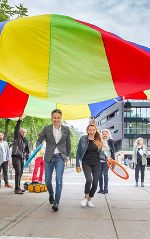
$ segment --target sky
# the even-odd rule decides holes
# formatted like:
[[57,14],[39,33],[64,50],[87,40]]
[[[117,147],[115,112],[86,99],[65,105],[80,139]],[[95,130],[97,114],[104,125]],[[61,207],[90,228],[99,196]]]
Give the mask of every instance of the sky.
[[[9,0],[10,5],[13,6],[22,3],[28,8],[29,15],[50,14],[60,14],[65,15],[97,25],[105,30],[112,32],[127,40],[132,41],[145,46],[150,47],[150,0]],[[85,120],[80,120],[73,122],[69,121],[69,125],[72,124],[80,130],[84,132],[89,120],[87,119]]]

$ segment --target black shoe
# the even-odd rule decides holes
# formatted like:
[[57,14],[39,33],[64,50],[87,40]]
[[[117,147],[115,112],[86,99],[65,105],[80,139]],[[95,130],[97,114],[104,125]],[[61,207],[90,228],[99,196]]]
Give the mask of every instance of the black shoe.
[[24,194],[21,189],[17,189],[16,191],[15,189],[15,194]]
[[98,193],[103,193],[105,191],[103,189],[99,189]]
[[25,189],[21,189],[22,192],[24,193],[26,190]]
[[54,204],[54,196],[53,195],[49,195],[49,200],[50,204]]
[[58,204],[56,203],[54,203],[52,207],[53,211],[58,211]]
[[108,193],[108,189],[107,189],[103,191],[102,194],[107,194]]

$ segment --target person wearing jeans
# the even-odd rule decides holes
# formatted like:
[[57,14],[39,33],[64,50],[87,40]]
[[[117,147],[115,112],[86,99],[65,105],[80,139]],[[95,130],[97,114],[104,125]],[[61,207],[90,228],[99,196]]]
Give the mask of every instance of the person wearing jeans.
[[[8,163],[10,158],[9,155],[9,148],[8,144],[4,139],[4,134],[2,133],[0,133],[0,175],[3,170],[3,178],[5,183],[5,187],[10,188],[11,188],[13,187],[9,184],[8,179]],[[1,187],[1,178],[0,180],[0,189]]]
[[[46,185],[48,189],[49,195],[49,200],[50,204],[53,204],[52,208],[54,211],[58,211],[59,204],[61,196],[62,188],[63,177],[65,162],[69,157],[71,149],[70,136],[70,132],[69,127],[61,125],[62,115],[62,114],[61,110],[57,109],[53,111],[52,110],[51,116],[52,124],[48,126],[45,127],[39,137],[36,144],[37,148],[45,139],[46,143],[45,160],[45,179]],[[56,186],[55,195],[54,197],[54,192],[52,184],[52,177],[54,169],[55,169],[56,175]]]
[[99,186],[100,188],[98,192],[104,194],[108,193],[108,167],[107,162],[102,161],[101,163],[100,161],[100,173],[99,182]]
[[56,172],[56,184],[55,199],[55,203],[58,204],[59,204],[60,199],[62,190],[62,183],[63,179],[64,167],[65,163],[63,158],[61,154],[55,154],[52,158],[50,162],[46,162],[45,165],[45,174],[47,175],[46,178],[46,184],[50,195],[54,195],[53,187],[52,182],[52,177],[53,171],[55,168]]
[[[102,160],[100,163],[100,169],[99,186],[100,188],[98,192],[99,193],[105,194],[108,193],[108,167],[107,162]],[[102,133],[102,137],[104,141],[105,145],[107,145],[107,149],[104,150],[104,152],[106,156],[106,158],[113,158],[111,159],[115,160],[115,155],[114,142],[112,138],[111,139],[111,134],[109,130],[108,129],[104,129],[100,132]]]
[[96,125],[92,124],[87,127],[87,135],[81,137],[77,148],[76,161],[76,168],[77,172],[81,172],[80,162],[82,163],[82,167],[86,180],[84,194],[85,194],[84,198],[81,202],[81,206],[84,207],[88,206],[89,207],[94,207],[92,200],[97,189],[98,182],[100,174],[100,160],[106,160],[105,153],[104,155],[103,149],[105,146],[102,139],[100,134],[97,130]]
[[136,186],[135,184],[136,188],[138,186],[139,174],[139,170],[141,173],[141,186],[144,187],[144,181],[145,167],[147,163],[147,159],[146,158],[148,155],[147,149],[145,145],[144,146],[144,142],[143,138],[138,138],[135,142],[134,148],[133,151],[133,156],[132,161],[135,165],[135,176]]

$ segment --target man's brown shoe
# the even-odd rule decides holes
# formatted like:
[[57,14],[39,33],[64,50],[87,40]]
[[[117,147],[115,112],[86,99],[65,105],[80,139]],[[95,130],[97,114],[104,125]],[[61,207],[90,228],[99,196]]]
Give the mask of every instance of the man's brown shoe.
[[15,194],[24,194],[21,189],[17,189],[16,191],[15,189]]
[[14,187],[9,184],[7,184],[6,183],[5,188],[12,188]]

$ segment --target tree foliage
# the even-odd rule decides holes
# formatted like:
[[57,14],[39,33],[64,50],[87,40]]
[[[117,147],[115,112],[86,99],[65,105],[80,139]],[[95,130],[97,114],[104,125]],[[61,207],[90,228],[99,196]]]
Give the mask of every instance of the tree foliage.
[[[22,123],[22,127],[27,129],[27,137],[29,141],[30,147],[32,150],[33,145],[37,139],[39,133],[42,131],[43,127],[51,123],[49,119],[44,119],[32,117],[26,116],[28,117],[25,117]],[[9,0],[0,0],[0,22],[9,20],[12,18],[17,18],[25,16],[29,15],[28,14],[28,10],[23,4],[12,6],[11,7],[8,1]],[[14,142],[13,141],[14,129],[16,124],[16,120],[2,119],[0,119],[0,132],[4,132],[6,136],[6,140],[10,143]],[[72,147],[71,154],[71,158],[75,158],[77,146],[80,136],[81,138],[82,133],[80,132],[72,126],[70,127],[71,135],[71,143]],[[63,122],[64,125],[66,125],[66,122]]]
[[[23,120],[22,123],[21,127],[27,129],[27,137],[29,141],[30,148],[32,149],[33,145],[36,141],[39,134],[41,132],[45,126],[50,124],[52,120],[48,119],[44,119],[33,117],[26,116]],[[81,132],[80,132],[72,126],[70,127],[71,135],[71,158],[75,158],[76,154],[76,151],[79,139],[83,133]],[[8,131],[6,140],[11,144],[13,142],[14,130],[15,126],[17,122],[16,120],[9,120],[8,123]],[[9,119],[0,119],[0,132],[1,132],[5,133],[6,129],[6,121]],[[63,122],[64,125],[67,125],[66,122]]]
[[19,5],[11,6],[10,5],[8,1],[9,0],[0,0],[0,22],[9,20],[14,17],[16,18],[26,16],[28,15],[28,9],[22,4]]
[[76,156],[76,152],[78,143],[80,138],[83,134],[84,133],[80,132],[72,126],[70,127],[71,135],[71,156],[70,154],[71,158],[75,158]]

